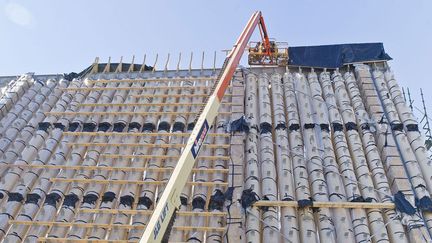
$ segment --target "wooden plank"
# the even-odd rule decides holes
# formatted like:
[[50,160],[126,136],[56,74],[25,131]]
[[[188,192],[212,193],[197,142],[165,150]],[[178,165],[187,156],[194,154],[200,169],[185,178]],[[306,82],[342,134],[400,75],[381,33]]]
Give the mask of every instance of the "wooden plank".
[[[122,133],[116,132],[63,132],[63,135],[80,136],[86,135],[89,136],[135,136],[139,137],[144,136],[177,136],[186,137],[190,136],[190,133],[161,133],[134,133],[126,132]],[[231,135],[227,133],[209,133],[208,136],[219,136],[228,137]]]
[[[59,90],[66,91],[110,91],[129,90],[162,90],[183,89],[209,89],[212,87],[206,86],[144,86],[142,87],[95,87],[75,88],[62,88]],[[228,86],[229,89],[232,86]]]
[[[147,184],[158,185],[162,185],[167,183],[167,181],[145,181],[139,180],[141,181],[127,180],[109,180],[87,179],[83,179],[63,178],[50,178],[50,181],[55,182],[70,182],[87,183],[108,184],[132,184],[143,185]],[[195,182],[188,182],[185,184],[194,186],[198,185],[205,186],[226,186],[229,184],[225,182],[199,182],[193,181]]]
[[[120,213],[123,214],[135,215],[140,214],[144,214],[148,215],[152,214],[153,210],[129,210],[109,209],[88,209],[84,208],[82,209],[78,209],[79,212],[92,213],[116,214]],[[204,211],[200,212],[194,211],[180,211],[179,210],[178,215],[183,216],[194,216],[205,217],[222,216],[226,216],[228,212],[212,212]]]
[[[163,148],[181,148],[185,146],[185,144],[152,144],[132,143],[66,143],[66,145],[71,146],[80,146],[87,147],[91,146],[104,147],[111,147],[115,146],[122,147],[120,146],[127,147],[142,147]],[[203,144],[204,147],[211,148],[229,148],[230,145],[223,145],[207,144]]]
[[173,82],[194,81],[199,81],[197,82],[204,81],[214,80],[218,77],[194,77],[174,78],[157,78],[139,79],[141,78],[133,79],[113,79],[105,80],[107,79],[93,80],[88,80],[87,82],[88,84],[105,83],[119,83],[124,82],[128,83],[147,82]]
[[[180,157],[178,156],[158,155],[129,155],[109,154],[102,154],[99,156],[107,158],[119,158],[128,159],[132,158],[151,159],[177,159]],[[228,156],[207,156],[201,155],[196,159],[213,160],[228,160],[231,158]]]
[[[143,229],[147,226],[143,225],[131,225],[109,224],[86,223],[64,222],[38,221],[30,221],[10,220],[9,222],[12,224],[18,224],[32,226],[51,226],[68,227],[72,227],[90,228],[97,227],[110,229],[113,228],[136,229]],[[181,226],[173,226],[177,230],[185,230],[190,231],[188,230],[203,231],[218,231],[222,232],[225,231],[225,227],[203,227]],[[40,239],[44,239],[42,236]],[[68,240],[66,237],[64,240]],[[55,239],[60,239],[59,237]]]
[[[207,104],[203,103],[83,103],[78,105],[78,106],[87,107],[96,107],[115,106],[173,106],[177,107],[182,106],[204,106]],[[233,104],[229,103],[223,103],[220,105],[225,105],[230,106]]]
[[[318,208],[336,208],[359,209],[395,209],[395,203],[378,203],[356,202],[321,202],[313,201],[313,207]],[[260,207],[291,207],[298,208],[298,201],[271,201],[261,200],[254,203],[253,206]]]
[[133,241],[129,240],[109,240],[91,239],[76,239],[64,238],[46,237],[41,237],[37,239],[37,242],[80,242],[87,243],[85,242],[92,243],[125,243],[138,242],[138,240]]
[[[193,114],[197,114],[200,112],[162,112],[164,111],[158,112],[111,112],[107,111],[109,112],[44,112],[45,115],[49,115],[54,116],[59,115],[63,115],[67,116],[67,115],[71,116],[82,115],[115,115],[119,116],[126,115],[180,115],[189,114],[187,115]],[[221,112],[218,114],[230,114],[230,112]]]
[[[101,166],[82,166],[60,165],[23,165],[12,164],[8,165],[0,165],[0,167],[8,167],[29,168],[52,169],[75,170],[93,170],[116,171],[126,171],[141,172],[148,171],[161,172],[172,171],[174,168],[159,168],[125,167],[115,167],[109,166],[111,167]],[[207,173],[228,173],[229,169],[215,169],[211,168],[207,169],[201,168],[195,168],[191,170],[194,172]]]
[[[174,98],[178,98],[183,97],[185,96],[181,94],[177,94],[169,95],[162,94],[154,95],[142,94],[140,95],[131,95],[131,97],[138,98],[167,98],[169,97]],[[187,97],[192,97],[190,98],[197,97],[207,97],[210,95],[208,94],[189,94],[191,95],[187,95]],[[230,94],[228,94],[224,96],[223,100],[225,100],[229,97],[233,95]]]

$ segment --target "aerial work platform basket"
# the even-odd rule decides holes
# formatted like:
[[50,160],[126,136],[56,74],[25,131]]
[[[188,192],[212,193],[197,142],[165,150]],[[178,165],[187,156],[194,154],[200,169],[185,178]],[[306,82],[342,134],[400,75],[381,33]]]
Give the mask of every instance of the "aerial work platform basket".
[[249,51],[248,60],[248,65],[259,65],[264,66],[271,65],[284,66],[288,65],[288,42],[277,42],[271,38],[269,41],[269,49],[268,51],[264,42],[250,42],[248,50]]

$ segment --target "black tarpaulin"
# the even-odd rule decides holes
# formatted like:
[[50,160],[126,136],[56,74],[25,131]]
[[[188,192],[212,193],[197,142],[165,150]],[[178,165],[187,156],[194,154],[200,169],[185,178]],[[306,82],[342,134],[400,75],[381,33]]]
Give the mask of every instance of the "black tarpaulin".
[[345,64],[360,62],[376,61],[391,60],[391,58],[385,51],[382,43],[363,43],[359,44],[347,44],[331,45],[311,46],[289,47],[289,65],[325,68],[337,68],[341,67]]
[[398,191],[394,196],[394,202],[397,210],[407,214],[410,215],[414,215],[416,212],[416,210],[410,203],[406,198],[404,194],[400,191]]
[[[74,72],[68,73],[64,73],[64,78],[67,80],[71,81],[75,78],[81,78],[90,73],[93,68],[93,64],[92,64],[79,73]],[[132,64],[133,66],[134,64],[134,70],[136,71],[141,69],[142,65],[140,64],[122,63],[122,68],[119,72],[127,72]],[[109,72],[114,72],[117,68],[119,65],[119,63],[110,63],[110,68]],[[105,63],[99,63],[98,66],[98,70],[100,70],[100,72],[105,69],[105,67],[109,64]],[[144,65],[144,71],[149,71],[153,70],[153,67],[146,65]]]

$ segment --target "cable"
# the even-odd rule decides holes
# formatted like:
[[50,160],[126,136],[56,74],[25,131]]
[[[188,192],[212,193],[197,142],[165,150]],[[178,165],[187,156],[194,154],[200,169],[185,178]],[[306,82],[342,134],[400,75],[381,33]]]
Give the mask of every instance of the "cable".
[[[229,224],[227,221],[227,228],[224,235],[223,234],[223,238],[225,238],[227,243],[229,243],[229,239],[228,234],[231,222]],[[230,207],[234,204],[232,200],[231,200],[230,204],[226,206],[227,213],[228,215],[228,219],[232,220],[231,219],[231,216]],[[232,163],[232,168],[233,172],[234,172],[235,168],[234,163],[232,159],[231,152],[231,150],[228,150],[228,155],[230,159],[231,165]],[[233,183],[234,183],[234,173],[232,173],[231,184],[230,188],[231,187],[234,187]],[[231,145],[232,136],[230,136],[229,138],[229,142]]]

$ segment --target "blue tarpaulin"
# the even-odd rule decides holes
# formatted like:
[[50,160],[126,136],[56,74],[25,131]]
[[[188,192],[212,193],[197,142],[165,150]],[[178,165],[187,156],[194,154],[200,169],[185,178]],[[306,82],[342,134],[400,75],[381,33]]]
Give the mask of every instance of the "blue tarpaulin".
[[391,60],[391,58],[385,51],[382,43],[363,43],[359,44],[347,44],[331,45],[311,46],[289,47],[289,65],[326,68],[336,68],[341,67],[345,64],[359,62],[376,61]]

